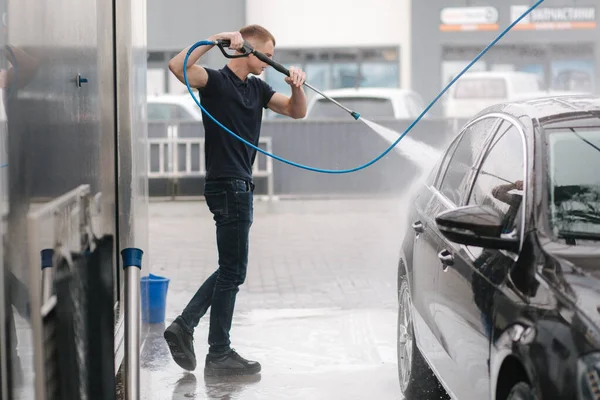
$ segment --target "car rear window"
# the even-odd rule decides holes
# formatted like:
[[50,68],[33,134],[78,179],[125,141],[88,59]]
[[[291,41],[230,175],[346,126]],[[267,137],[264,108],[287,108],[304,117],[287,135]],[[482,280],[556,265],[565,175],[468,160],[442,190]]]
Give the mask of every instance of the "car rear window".
[[148,120],[153,121],[167,121],[172,119],[172,113],[173,105],[166,103],[148,103],[147,108],[148,106],[147,114],[148,112]]
[[[379,118],[395,118],[393,105],[390,99],[375,98],[367,97],[355,97],[353,98],[333,98],[337,101],[350,109],[359,112],[364,117],[368,119]],[[307,117],[311,119],[345,119],[349,116],[346,112],[328,100],[322,98],[316,101]]]
[[551,217],[552,228],[555,234],[560,237],[562,232],[567,235],[583,237],[590,234],[600,236],[600,127],[595,128],[576,128],[566,129],[562,128],[550,130],[547,142],[547,151],[549,166],[549,188]]
[[455,84],[455,89],[454,98],[459,99],[476,99],[499,98],[507,98],[507,89],[505,80],[501,78],[460,78]]

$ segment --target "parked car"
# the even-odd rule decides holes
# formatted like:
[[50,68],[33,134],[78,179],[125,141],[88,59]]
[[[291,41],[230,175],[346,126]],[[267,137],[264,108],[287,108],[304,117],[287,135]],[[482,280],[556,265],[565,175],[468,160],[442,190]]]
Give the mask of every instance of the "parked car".
[[448,118],[458,118],[469,119],[487,107],[501,103],[528,100],[545,97],[571,94],[586,94],[585,91],[576,93],[567,91],[561,92],[557,91],[551,92],[543,90],[537,74],[515,71],[478,71],[476,72],[467,72],[457,80],[444,96],[443,101],[444,115]]
[[[340,89],[325,91],[323,93],[349,108],[358,112],[367,119],[389,118],[398,119],[413,119],[419,116],[425,108],[422,98],[419,94],[411,90],[388,88],[358,88],[354,89]],[[306,119],[347,119],[348,114],[330,101],[315,93],[311,98],[307,107],[307,114]]]
[[572,400],[599,399],[600,387],[600,97],[561,96],[497,105],[487,108],[469,121],[451,143],[409,203],[407,225],[398,267],[398,367],[400,386],[407,399],[438,399],[446,393],[453,398],[463,400],[568,399]]
[[147,100],[148,114],[148,121],[202,121],[202,111],[188,93],[184,95],[167,95],[149,96]]

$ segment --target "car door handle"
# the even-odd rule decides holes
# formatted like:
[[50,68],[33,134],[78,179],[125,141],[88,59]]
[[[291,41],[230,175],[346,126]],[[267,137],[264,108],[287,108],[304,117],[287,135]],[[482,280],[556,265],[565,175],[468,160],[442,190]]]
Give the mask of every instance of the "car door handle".
[[412,224],[412,229],[417,233],[423,233],[424,231],[424,227],[421,221],[417,221]]
[[442,263],[442,264],[446,266],[455,264],[454,263],[454,258],[452,253],[446,249],[444,249],[438,253],[438,257]]

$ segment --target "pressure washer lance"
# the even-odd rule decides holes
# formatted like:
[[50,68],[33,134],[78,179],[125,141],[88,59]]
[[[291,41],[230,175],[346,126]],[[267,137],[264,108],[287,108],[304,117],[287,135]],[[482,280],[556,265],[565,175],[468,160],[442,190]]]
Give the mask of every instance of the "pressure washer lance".
[[[243,47],[239,50],[241,54],[230,54],[226,52],[225,48],[230,46],[230,40],[217,40],[215,43],[226,58],[236,58],[247,57],[252,54],[263,62],[271,66],[276,70],[289,77],[290,75],[289,70],[282,65],[274,61],[262,53],[256,50],[245,40],[243,44]],[[347,108],[332,98],[326,95],[317,89],[305,82],[304,85],[349,113],[356,121],[360,118],[360,114]]]

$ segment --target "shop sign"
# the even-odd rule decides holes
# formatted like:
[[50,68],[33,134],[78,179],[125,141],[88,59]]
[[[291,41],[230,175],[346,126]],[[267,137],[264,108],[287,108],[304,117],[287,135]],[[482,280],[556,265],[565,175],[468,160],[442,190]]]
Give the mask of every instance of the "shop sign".
[[[582,6],[578,7],[550,7],[536,8],[519,22],[514,28],[517,30],[560,30],[583,29],[595,29],[597,26],[596,7],[592,6]],[[511,6],[511,21],[515,21],[528,10],[530,6],[524,5]]]
[[441,22],[440,30],[445,31],[469,31],[496,30],[499,28],[498,23],[499,13],[495,7],[448,7],[441,10],[440,18]]

